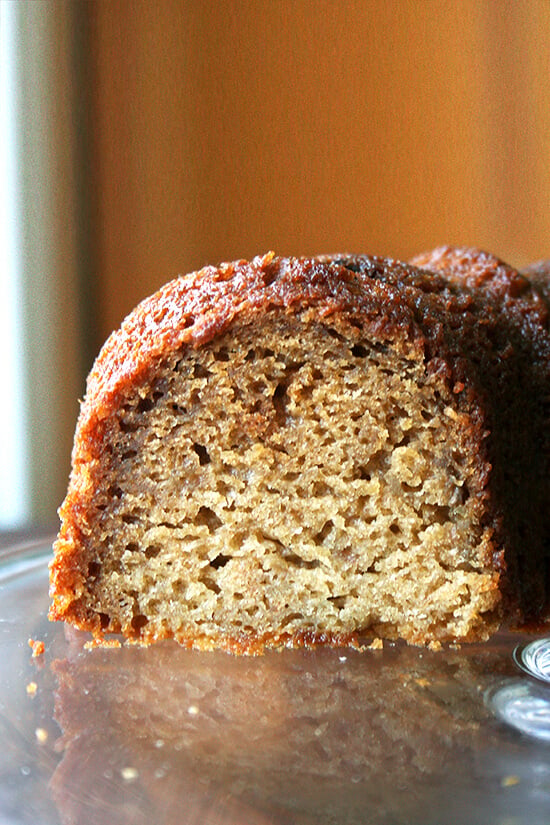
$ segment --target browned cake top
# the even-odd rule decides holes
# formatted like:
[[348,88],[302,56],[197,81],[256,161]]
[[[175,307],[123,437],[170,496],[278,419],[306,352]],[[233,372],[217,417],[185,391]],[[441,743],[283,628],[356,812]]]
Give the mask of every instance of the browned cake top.
[[[80,422],[80,436],[85,439],[96,423],[112,411],[125,387],[141,380],[164,355],[184,345],[198,347],[220,334],[238,317],[243,320],[271,309],[293,310],[317,306],[319,315],[348,314],[369,325],[379,337],[414,339],[421,348],[431,338],[440,348],[442,314],[453,314],[458,326],[469,323],[479,315],[492,315],[496,306],[530,325],[548,325],[548,310],[527,279],[492,255],[475,250],[444,248],[416,257],[411,265],[375,257],[355,256],[328,256],[310,259],[278,258],[272,252],[254,259],[212,266],[173,280],[140,304],[106,342],[89,377],[87,395]],[[463,345],[463,335],[457,334],[457,341]]]

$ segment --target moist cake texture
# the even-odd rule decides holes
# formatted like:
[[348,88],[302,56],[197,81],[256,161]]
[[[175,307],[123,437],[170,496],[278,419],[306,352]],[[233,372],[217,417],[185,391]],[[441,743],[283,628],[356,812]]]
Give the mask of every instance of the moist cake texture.
[[540,618],[545,607],[548,553],[548,401],[550,340],[542,270],[534,282],[485,253],[444,248],[420,257],[411,265],[358,255],[286,260],[272,255],[208,268],[173,281],[138,307],[106,343],[92,370],[75,437],[72,473],[51,569],[51,618],[65,620],[99,638],[113,631],[144,642],[173,637],[183,645],[255,653],[270,645],[357,644],[359,637],[403,638],[412,643],[485,639],[505,621]]

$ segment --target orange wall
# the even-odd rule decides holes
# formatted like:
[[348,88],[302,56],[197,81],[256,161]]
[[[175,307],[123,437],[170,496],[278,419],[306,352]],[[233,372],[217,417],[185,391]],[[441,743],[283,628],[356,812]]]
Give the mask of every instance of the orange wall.
[[87,5],[93,61],[91,74],[93,170],[97,278],[101,340],[141,298],[178,273],[218,260],[252,255],[270,248],[285,255],[349,250],[404,257],[444,242],[483,246],[516,264],[550,255],[550,158],[548,140],[550,133],[550,4],[545,0],[504,3],[481,0],[207,0],[104,0]]

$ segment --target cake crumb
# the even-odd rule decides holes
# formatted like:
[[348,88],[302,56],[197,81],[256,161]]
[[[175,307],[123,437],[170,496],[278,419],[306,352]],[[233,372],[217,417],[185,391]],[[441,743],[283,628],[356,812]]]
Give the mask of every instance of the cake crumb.
[[86,642],[84,645],[84,649],[88,650],[92,650],[96,648],[109,649],[117,649],[122,647],[121,641],[118,639],[106,639],[102,637],[100,638],[95,638]]
[[509,775],[501,778],[501,787],[512,787],[520,783],[520,777],[516,775]]
[[442,650],[442,646],[441,642],[437,640],[434,640],[429,643],[428,648],[432,651],[440,651]]
[[38,727],[35,731],[35,735],[37,740],[40,744],[45,744],[48,738],[48,731],[42,727]]
[[139,774],[138,770],[135,767],[128,766],[121,769],[121,775],[124,781],[129,782],[133,782],[138,778]]
[[28,642],[29,645],[32,649],[32,655],[34,659],[44,654],[45,650],[45,643],[40,640],[35,640],[29,637]]
[[427,679],[422,677],[423,678],[417,678],[414,680],[417,685],[424,688],[430,686],[431,682]]
[[383,649],[384,645],[383,640],[380,638],[375,638],[369,646],[369,649],[374,650],[379,650]]
[[32,681],[31,682],[27,684],[26,689],[27,694],[32,697],[36,696],[37,690],[37,686],[36,682]]

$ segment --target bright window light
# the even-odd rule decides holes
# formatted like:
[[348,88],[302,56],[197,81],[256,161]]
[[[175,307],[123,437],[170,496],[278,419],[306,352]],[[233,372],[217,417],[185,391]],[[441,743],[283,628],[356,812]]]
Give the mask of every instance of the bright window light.
[[0,278],[0,351],[2,355],[2,377],[3,395],[0,405],[0,529],[18,527],[28,519],[28,487],[27,483],[28,447],[26,436],[26,413],[24,399],[23,345],[24,341],[19,233],[20,225],[18,218],[19,207],[17,157],[17,116],[16,3],[2,1],[0,8],[0,177],[2,184],[2,196],[0,200],[0,247],[2,260]]

